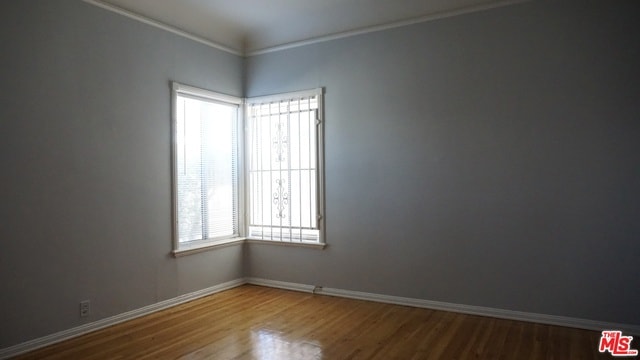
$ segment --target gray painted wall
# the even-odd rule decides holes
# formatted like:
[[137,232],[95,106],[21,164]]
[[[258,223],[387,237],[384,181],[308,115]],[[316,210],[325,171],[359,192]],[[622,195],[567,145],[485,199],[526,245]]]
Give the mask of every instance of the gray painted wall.
[[[171,249],[170,176],[170,79],[234,95],[242,95],[242,59],[210,48],[77,0],[39,1],[0,1],[0,28],[2,93],[0,111],[0,285],[0,349],[5,347],[242,277],[242,255],[240,246],[174,259],[168,255]],[[91,298],[93,316],[79,319],[78,301]]]
[[[636,1],[540,1],[273,53],[244,60],[75,0],[44,1],[0,1],[2,105],[0,109],[0,242],[0,282],[0,349],[5,347],[228,281],[244,275],[378,293],[626,323],[639,324],[640,194],[636,188],[640,181],[640,87],[637,9]],[[226,248],[176,259],[170,258],[169,80],[178,81],[234,95],[258,95],[326,86],[326,214],[329,246],[325,251],[253,244]],[[78,318],[78,301],[92,299],[92,317]]]
[[246,60],[245,95],[252,96],[326,86],[325,115],[327,249],[323,251],[250,244],[245,255],[247,276],[384,294],[640,325],[640,189],[640,62],[638,1],[537,1],[253,57]]

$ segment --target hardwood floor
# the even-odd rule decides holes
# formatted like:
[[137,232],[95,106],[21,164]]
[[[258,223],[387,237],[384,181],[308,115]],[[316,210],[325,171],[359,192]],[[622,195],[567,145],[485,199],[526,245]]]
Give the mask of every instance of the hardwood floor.
[[612,356],[598,353],[599,332],[475,316],[296,292],[249,285],[245,285],[123,323],[23,355],[17,359],[291,359],[598,359],[610,359]]

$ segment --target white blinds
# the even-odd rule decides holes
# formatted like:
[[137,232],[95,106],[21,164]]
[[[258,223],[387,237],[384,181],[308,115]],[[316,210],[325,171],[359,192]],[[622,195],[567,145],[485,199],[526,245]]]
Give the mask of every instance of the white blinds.
[[179,243],[209,239],[227,238],[239,234],[238,217],[238,184],[237,105],[224,103],[179,92],[176,99],[175,153],[177,231]]
[[320,231],[319,224],[319,196],[318,147],[320,143],[318,136],[318,115],[320,94],[311,94],[305,96],[276,99],[271,98],[263,102],[249,100],[247,109],[248,189],[249,237],[258,239],[305,242],[319,242]]

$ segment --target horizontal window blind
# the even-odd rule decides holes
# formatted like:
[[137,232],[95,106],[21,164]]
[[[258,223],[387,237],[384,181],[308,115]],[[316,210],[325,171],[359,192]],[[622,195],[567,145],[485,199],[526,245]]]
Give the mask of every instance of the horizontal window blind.
[[237,236],[239,232],[238,215],[238,135],[237,130],[238,114],[238,105],[225,103],[188,93],[178,93],[176,100],[175,148],[176,202],[178,242],[182,243],[203,240],[213,240]]

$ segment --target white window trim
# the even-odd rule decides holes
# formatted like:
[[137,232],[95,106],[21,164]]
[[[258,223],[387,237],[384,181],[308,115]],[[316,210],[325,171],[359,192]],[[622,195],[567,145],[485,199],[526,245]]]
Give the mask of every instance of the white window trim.
[[[175,82],[171,82],[171,87],[172,91],[171,98],[172,117],[171,124],[171,153],[172,185],[172,255],[179,256],[197,252],[216,247],[229,245],[244,240],[244,206],[245,202],[244,197],[244,140],[243,131],[244,127],[243,106],[243,99],[229,95],[218,93]],[[176,123],[178,115],[177,112],[177,101],[178,95],[180,95],[197,98],[229,105],[233,105],[237,106],[237,130],[238,134],[237,141],[238,200],[238,234],[231,237],[219,239],[206,239],[184,243],[180,243],[178,233],[178,205],[176,184],[177,178],[176,166],[177,142],[177,132]]]
[[[244,114],[248,114],[248,109],[251,105],[270,102],[276,102],[289,99],[317,96],[318,105],[317,114],[317,154],[317,178],[316,178],[318,189],[317,207],[319,236],[318,242],[292,241],[284,241],[254,238],[248,237],[247,232],[245,234],[249,243],[257,243],[308,247],[324,249],[326,247],[325,236],[324,171],[324,88],[323,87],[311,89],[249,98],[244,98],[245,106]],[[245,123],[245,143],[249,142],[248,135],[247,122],[243,119]],[[248,159],[245,158],[245,166],[244,173],[249,174],[248,163]],[[247,195],[244,209],[249,209],[249,200]]]
[[307,248],[324,249],[329,245],[323,242],[311,243],[313,242],[293,242],[283,241],[264,239],[257,239],[247,238],[243,241],[250,244],[274,245],[278,246],[301,247]]
[[243,237],[236,237],[223,240],[213,241],[200,241],[194,244],[182,245],[179,249],[175,249],[171,252],[174,257],[178,257],[192,254],[210,250],[244,243],[247,239]]
[[[191,86],[175,82],[172,82],[172,89],[174,92],[174,94],[179,93],[221,102],[233,104],[239,106],[243,104],[243,99],[238,97],[233,96],[215,92]],[[175,115],[175,106],[173,109]]]
[[[324,106],[323,102],[324,88],[319,88],[243,99],[238,97],[215,92],[171,81],[171,133],[172,205],[172,238],[173,248],[171,253],[174,257],[178,257],[228,246],[245,243],[313,248],[322,249],[327,247],[325,240],[324,145]],[[247,133],[245,115],[248,105],[292,98],[308,97],[316,95],[318,100],[317,149],[317,174],[318,195],[317,204],[319,236],[318,242],[299,242],[277,241],[266,239],[254,239],[246,238],[247,224],[246,218],[249,199],[246,195],[248,185],[245,179],[248,172],[248,167],[245,150],[245,145]],[[187,244],[179,243],[177,220],[177,195],[175,182],[177,178],[176,169],[176,140],[177,98],[178,94],[196,97],[238,106],[238,165],[238,216],[239,236],[222,239],[211,239],[191,242]]]

